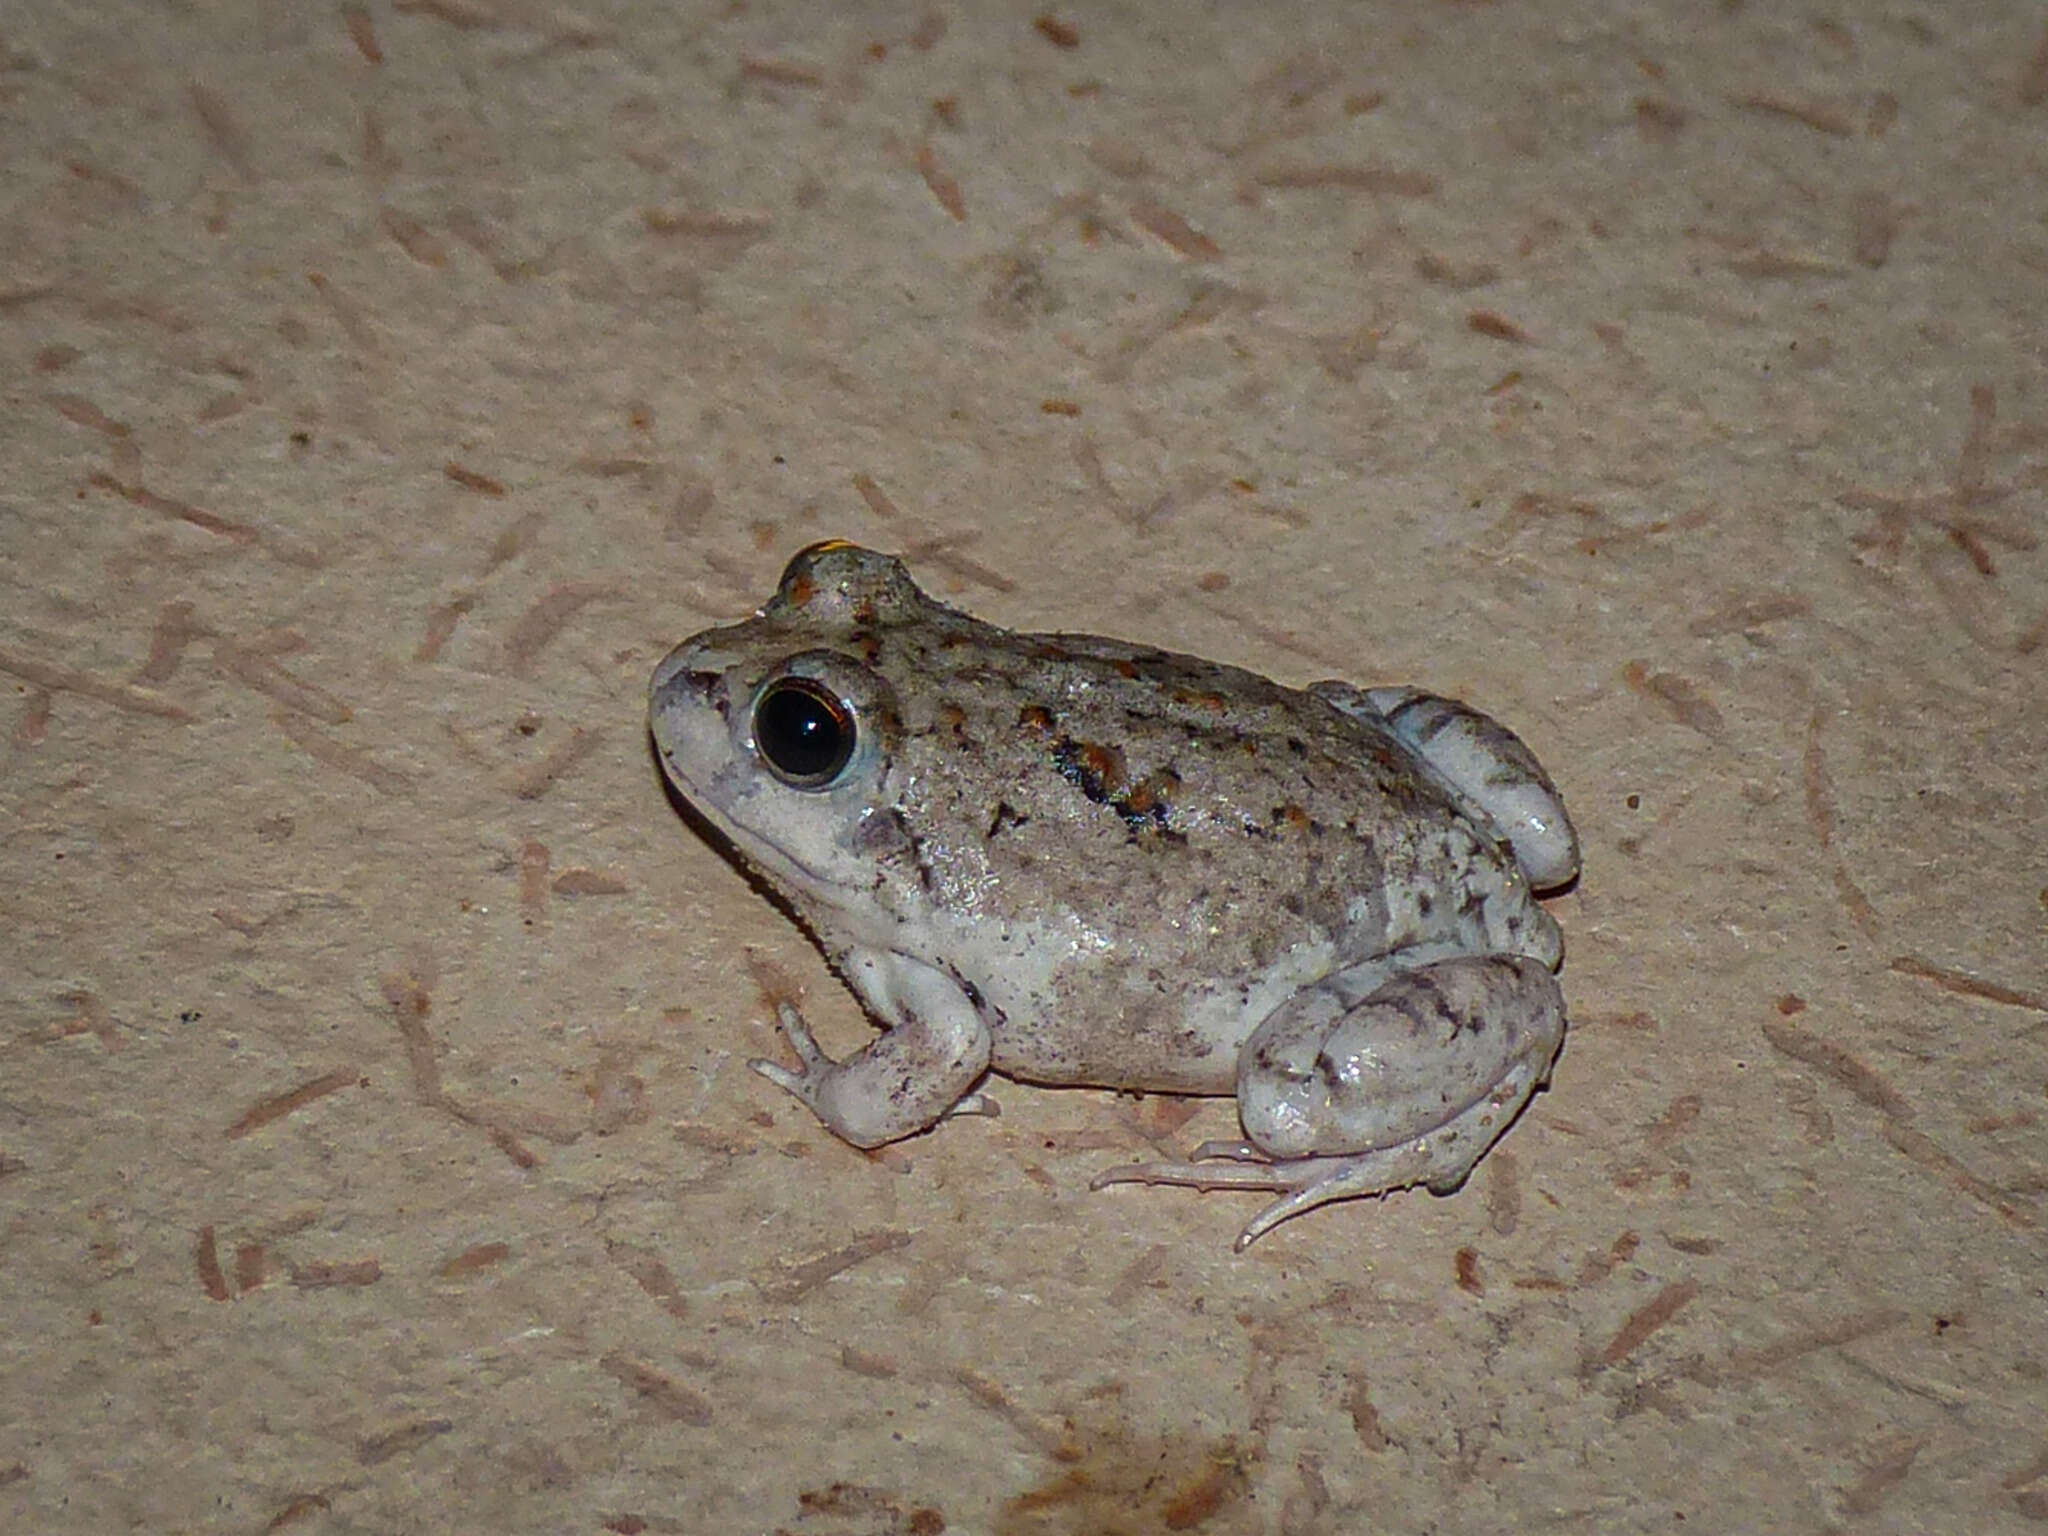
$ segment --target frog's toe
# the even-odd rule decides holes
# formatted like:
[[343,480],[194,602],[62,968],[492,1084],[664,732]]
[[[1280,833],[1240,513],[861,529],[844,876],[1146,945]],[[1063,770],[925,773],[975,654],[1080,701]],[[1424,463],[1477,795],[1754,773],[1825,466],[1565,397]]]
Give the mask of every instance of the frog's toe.
[[[1090,1190],[1099,1190],[1112,1185],[1134,1183],[1186,1187],[1204,1190],[1229,1189],[1281,1190],[1291,1188],[1291,1182],[1282,1169],[1253,1150],[1242,1161],[1169,1163],[1135,1163],[1107,1169],[1090,1180]],[[1200,1157],[1208,1154],[1208,1143],[1195,1154]],[[1237,1154],[1227,1152],[1218,1155],[1229,1158]]]
[[764,1058],[753,1058],[748,1061],[749,1068],[807,1106],[815,1113],[823,1115],[820,1107],[822,1085],[833,1068],[830,1062],[822,1058],[812,1058],[793,1070]]
[[747,1063],[749,1069],[786,1091],[801,1097],[804,1078],[800,1071],[793,1071],[765,1058],[750,1058]]
[[[778,1024],[785,1038],[798,1057],[805,1071],[831,1067],[835,1064],[819,1047],[805,1020],[793,1004],[781,1000],[777,1005]],[[774,1065],[757,1060],[749,1064],[757,1070]],[[763,1075],[773,1078],[773,1074],[764,1071]]]

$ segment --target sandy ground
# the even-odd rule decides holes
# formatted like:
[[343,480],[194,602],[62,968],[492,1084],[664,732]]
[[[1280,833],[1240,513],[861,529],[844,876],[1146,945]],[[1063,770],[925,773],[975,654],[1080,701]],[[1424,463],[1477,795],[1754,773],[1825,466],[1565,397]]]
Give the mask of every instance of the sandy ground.
[[[2022,1531],[2048,1523],[2048,775],[2048,23],[2031,0],[1976,5],[1484,4],[625,6],[446,0],[306,6],[185,3],[0,8],[0,649],[6,848],[0,929],[0,1526],[11,1532],[965,1532]],[[796,986],[835,1049],[869,1028],[803,936],[675,816],[642,727],[647,672],[674,639],[761,602],[793,549],[832,534],[904,552],[935,593],[1007,625],[1109,631],[1305,680],[1411,681],[1471,698],[1520,727],[1558,777],[1587,842],[1584,880],[1558,901],[1574,1027],[1553,1084],[1462,1192],[1331,1207],[1232,1255],[1255,1196],[1085,1187],[1102,1166],[1229,1131],[1227,1105],[1006,1087],[1003,1111],[864,1157],[743,1067],[776,1047],[763,991]]]

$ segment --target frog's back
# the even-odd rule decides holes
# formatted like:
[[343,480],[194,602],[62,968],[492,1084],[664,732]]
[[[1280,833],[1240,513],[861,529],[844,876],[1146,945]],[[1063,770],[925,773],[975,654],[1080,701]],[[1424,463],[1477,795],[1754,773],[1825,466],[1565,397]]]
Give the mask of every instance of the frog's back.
[[1240,1041],[1267,1007],[1317,976],[1415,944],[1444,943],[1476,950],[1515,946],[1524,923],[1538,949],[1546,922],[1501,841],[1466,818],[1453,797],[1387,729],[1244,670],[1092,636],[1012,634],[944,610],[938,620],[868,638],[872,663],[895,679],[903,718],[890,796],[916,842],[929,941],[1002,1015],[995,1042],[999,1069],[1051,1082],[1106,1081],[1194,1091],[1227,1091]]

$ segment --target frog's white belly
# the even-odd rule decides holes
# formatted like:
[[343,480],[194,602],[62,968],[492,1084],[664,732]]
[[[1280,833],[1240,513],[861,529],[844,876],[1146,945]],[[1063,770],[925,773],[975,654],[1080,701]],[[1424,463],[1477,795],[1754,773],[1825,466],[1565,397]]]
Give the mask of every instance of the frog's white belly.
[[1029,1082],[1227,1096],[1235,1091],[1239,1050],[1257,1024],[1291,995],[1331,973],[1337,949],[1327,938],[1298,943],[1255,975],[1201,979],[1148,967],[1143,957],[1119,951],[1076,923],[1011,923],[993,933],[968,927],[950,936],[950,947],[963,976],[982,995],[991,1028],[993,1070]]

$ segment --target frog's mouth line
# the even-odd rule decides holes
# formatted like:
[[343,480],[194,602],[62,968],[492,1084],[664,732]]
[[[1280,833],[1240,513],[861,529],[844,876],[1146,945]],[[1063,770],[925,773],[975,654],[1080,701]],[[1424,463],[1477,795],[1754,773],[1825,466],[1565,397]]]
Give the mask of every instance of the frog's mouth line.
[[731,849],[731,855],[763,879],[772,879],[780,885],[803,891],[821,890],[851,900],[860,893],[858,887],[825,878],[802,866],[784,849],[768,837],[757,834],[753,837],[754,849],[741,848],[737,838],[720,827],[721,835]]
[[[851,899],[858,894],[858,888],[822,877],[804,868],[771,837],[752,831],[746,835],[753,848],[745,847],[732,822],[707,806],[711,797],[700,790],[683,788],[663,757],[662,786],[671,804],[688,826],[787,915],[797,916],[793,899],[783,894],[784,888],[798,891],[821,890]],[[657,757],[663,756],[656,744]]]

